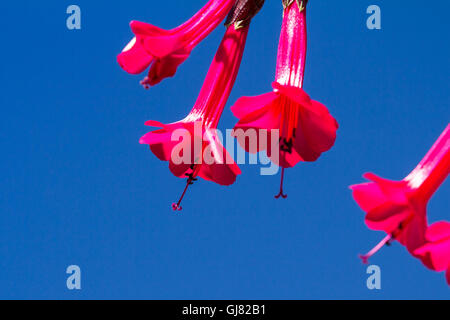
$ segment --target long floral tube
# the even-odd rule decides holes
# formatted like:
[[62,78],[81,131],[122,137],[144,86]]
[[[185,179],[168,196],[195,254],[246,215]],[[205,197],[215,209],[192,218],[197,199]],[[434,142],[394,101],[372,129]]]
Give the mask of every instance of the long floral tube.
[[[286,197],[282,189],[285,168],[294,167],[299,161],[316,161],[322,153],[330,149],[334,145],[338,125],[325,106],[318,102],[311,99],[302,88],[305,68],[307,45],[306,10],[307,1],[294,0],[283,0],[284,14],[279,44],[275,80],[272,92],[253,97],[241,97],[232,107],[232,112],[239,120],[235,127],[235,132],[259,131],[263,130],[269,132],[277,129],[280,137],[276,148],[271,145],[269,133],[267,142],[261,141],[255,149],[246,142],[245,134],[234,134],[239,143],[247,152],[254,153],[262,151],[266,151],[270,159],[283,168],[281,176],[280,192],[278,196]],[[275,149],[279,152],[270,152]]]
[[[174,210],[181,210],[181,201],[186,193],[188,187],[194,183],[198,177],[223,185],[229,185],[233,183],[241,172],[239,168],[223,146],[216,131],[217,126],[237,76],[242,58],[248,33],[250,20],[257,11],[253,10],[248,10],[239,14],[232,11],[230,15],[227,30],[211,65],[197,100],[189,114],[182,120],[167,125],[156,121],[148,121],[146,125],[162,128],[148,133],[141,138],[140,143],[149,145],[153,153],[161,160],[169,162],[169,169],[176,177],[187,178],[186,186],[179,201],[172,205]],[[253,0],[239,0],[233,10],[241,10],[240,2],[251,5]]]

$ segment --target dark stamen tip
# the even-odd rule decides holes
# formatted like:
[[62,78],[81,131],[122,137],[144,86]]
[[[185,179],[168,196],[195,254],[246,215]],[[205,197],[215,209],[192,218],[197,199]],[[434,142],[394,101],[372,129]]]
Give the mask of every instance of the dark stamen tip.
[[182,209],[183,208],[179,205],[175,203],[173,203],[172,206],[173,211],[181,211]]
[[369,260],[368,262],[369,257],[366,255],[361,255],[360,253],[359,258],[361,259],[363,264],[368,264]]
[[277,199],[281,198],[280,197],[284,199],[286,199],[288,195],[287,194],[283,194],[283,193],[282,189],[279,194],[275,196],[273,196]]

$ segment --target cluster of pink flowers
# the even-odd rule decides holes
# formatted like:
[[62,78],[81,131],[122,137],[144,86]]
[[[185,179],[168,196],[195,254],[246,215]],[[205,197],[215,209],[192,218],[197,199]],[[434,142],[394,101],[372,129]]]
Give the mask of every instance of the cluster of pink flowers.
[[[197,14],[180,26],[171,30],[164,30],[149,24],[134,21],[130,24],[135,36],[118,57],[118,61],[124,70],[132,74],[140,73],[150,67],[148,74],[141,83],[146,88],[160,83],[163,79],[174,75],[179,65],[185,61],[197,44],[203,40],[228,15],[225,24],[227,28],[224,37],[214,58],[194,107],[184,119],[170,124],[163,124],[153,120],[147,121],[146,125],[159,128],[144,135],[139,141],[143,144],[148,144],[151,150],[160,160],[169,162],[169,169],[175,176],[187,179],[184,191],[178,202],[172,205],[174,210],[181,210],[181,201],[188,187],[199,177],[223,185],[232,185],[241,171],[222,144],[216,133],[216,129],[238,73],[251,21],[263,6],[265,0],[210,0]],[[236,137],[241,145],[249,152],[267,151],[268,155],[275,163],[283,168],[281,177],[284,178],[284,168],[292,167],[301,161],[316,161],[323,152],[330,149],[335,142],[338,125],[324,105],[311,99],[302,88],[306,56],[306,8],[307,0],[282,0],[283,8],[283,22],[280,37],[275,81],[272,85],[273,92],[254,97],[242,97],[230,109],[239,120],[234,129],[244,134]],[[268,131],[267,142],[258,144],[253,150],[245,140],[245,132],[250,129],[258,131]],[[271,143],[270,130],[278,130],[280,138],[275,141],[278,145],[269,147]],[[179,129],[186,130],[188,138],[174,139]],[[276,150],[280,153],[274,156],[269,150]],[[195,130],[197,123],[201,123],[200,130]],[[281,184],[280,196],[287,197],[283,193]],[[206,156],[215,161],[206,161]],[[185,161],[175,161],[181,157]]]
[[[118,63],[127,73],[138,74],[149,68],[148,74],[140,83],[147,89],[174,75],[179,67],[189,56],[194,48],[204,39],[225,19],[226,32],[209,69],[198,97],[192,109],[184,119],[168,124],[152,120],[145,122],[148,126],[158,128],[146,134],[140,139],[140,143],[149,145],[150,149],[160,160],[169,162],[169,169],[175,176],[186,179],[186,185],[180,199],[171,206],[176,211],[181,210],[181,202],[189,186],[200,178],[223,185],[232,185],[241,171],[220,141],[216,129],[238,74],[251,21],[263,6],[265,0],[209,0],[205,6],[190,19],[175,29],[165,30],[143,22],[131,21],[131,28],[135,36],[118,56]],[[338,124],[324,105],[311,99],[303,89],[303,83],[307,49],[306,10],[308,0],[282,0],[283,16],[275,76],[271,91],[262,95],[238,99],[230,109],[239,120],[233,129],[245,134],[234,135],[241,146],[249,153],[264,151],[273,162],[282,168],[280,190],[276,198],[287,198],[283,191],[284,168],[291,168],[301,162],[314,162],[335,143]],[[373,182],[351,186],[356,201],[367,214],[365,220],[370,229],[386,231],[387,237],[366,255],[362,256],[364,262],[384,245],[396,239],[428,267],[437,271],[447,270],[447,280],[450,284],[450,222],[441,222],[428,226],[426,216],[426,205],[431,196],[448,175],[450,166],[449,157],[450,130],[448,126],[438,141],[424,159],[410,175],[401,181],[389,181],[368,173],[364,176]],[[266,143],[249,144],[245,132],[249,131],[256,132],[265,131]],[[279,138],[274,141],[271,136],[272,130],[277,130]],[[183,130],[188,135],[178,135],[179,130]]]

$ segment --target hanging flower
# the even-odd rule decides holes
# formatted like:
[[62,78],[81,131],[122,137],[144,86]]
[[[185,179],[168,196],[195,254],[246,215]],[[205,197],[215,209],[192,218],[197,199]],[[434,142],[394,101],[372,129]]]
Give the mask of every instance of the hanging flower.
[[446,271],[446,279],[449,286],[450,286],[450,223],[446,221],[442,221],[433,224],[427,229],[425,237],[427,242],[421,247],[415,250],[414,254],[420,258],[424,264],[426,266],[432,270],[440,272]]
[[[303,84],[307,44],[306,21],[306,1],[283,0],[284,14],[278,52],[277,64],[275,81],[272,85],[274,91],[255,97],[241,97],[232,108],[232,112],[239,120],[234,129],[235,135],[240,145],[248,152],[255,153],[264,150],[273,162],[282,167],[280,192],[276,197],[288,197],[283,192],[284,169],[295,166],[299,161],[316,161],[322,153],[330,149],[334,145],[338,125],[325,106],[309,97],[302,88]],[[255,148],[247,143],[246,134],[248,130],[267,131],[268,142],[260,141]],[[279,137],[276,148],[272,145],[270,133],[278,129]],[[278,151],[273,153],[273,149]]]
[[174,76],[179,65],[183,63],[189,56],[192,50],[222,22],[234,4],[235,0],[210,0],[202,9],[186,22],[177,28],[170,30],[165,30],[143,22],[133,21],[129,24],[135,36],[131,41],[118,56],[118,62],[123,69],[132,74],[138,74],[142,72],[150,66],[148,74],[141,83],[146,89],[157,84],[166,78]]
[[218,123],[237,76],[242,58],[251,19],[261,7],[264,1],[238,0],[227,20],[227,30],[211,65],[198,98],[192,110],[183,120],[167,125],[154,121],[148,121],[146,125],[162,128],[148,133],[141,138],[140,143],[149,145],[151,150],[160,160],[169,162],[169,169],[175,176],[188,179],[183,193],[178,202],[173,204],[173,210],[181,210],[181,202],[189,185],[193,184],[199,177],[223,185],[231,185],[241,172],[239,168],[223,146],[216,131]]
[[360,257],[366,262],[370,257],[386,244],[390,244],[391,240],[396,240],[405,245],[410,253],[415,255],[414,251],[426,242],[425,235],[427,224],[426,208],[429,200],[448,175],[450,170],[450,125],[449,125],[421,162],[407,177],[400,181],[387,180],[370,173],[363,175],[373,182],[351,186],[353,196],[358,205],[367,213],[365,219],[366,224],[370,229],[384,231],[388,235],[368,253]]

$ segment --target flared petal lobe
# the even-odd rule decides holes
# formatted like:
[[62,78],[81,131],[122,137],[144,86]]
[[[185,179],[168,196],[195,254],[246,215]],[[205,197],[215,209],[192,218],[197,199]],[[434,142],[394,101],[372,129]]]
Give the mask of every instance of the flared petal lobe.
[[169,162],[169,169],[176,177],[185,178],[198,167],[196,175],[204,179],[223,185],[229,185],[233,183],[241,172],[239,168],[224,147],[214,130],[209,130],[202,126],[201,122],[197,123],[181,122],[165,125],[149,120],[148,125],[161,127],[161,129],[150,132],[143,136],[140,141],[141,144],[148,144],[151,150],[160,160]]
[[450,223],[446,221],[442,221],[433,224],[427,229],[426,234],[426,244],[416,250],[414,254],[418,255],[421,259],[426,261],[425,265],[429,268],[438,272],[445,271],[450,267]]
[[366,214],[365,223],[370,229],[382,231],[392,235],[394,239],[407,246],[408,250],[412,252],[424,242],[424,233],[427,227],[426,218],[426,205],[421,205],[410,200],[409,195],[411,191],[408,187],[406,182],[402,181],[393,181],[380,178],[372,174],[365,174],[365,177],[373,182],[356,185],[351,186],[354,199]]
[[[244,97],[239,99],[232,108],[233,114],[240,119],[234,128],[236,132],[254,130],[259,135],[259,130],[279,130],[279,137],[292,136],[292,148],[287,153],[281,139],[277,144],[278,154],[267,154],[273,162],[283,167],[293,167],[300,161],[316,161],[322,153],[328,150],[334,145],[338,126],[337,122],[330,114],[327,108],[318,102],[310,99],[308,95],[300,88],[284,86],[274,82],[274,92],[254,97]],[[267,141],[258,141],[257,150],[250,150],[250,144],[244,139],[245,135],[235,135],[242,147],[248,152],[270,151],[271,141],[268,136]],[[296,120],[292,121],[292,116],[296,116]]]

